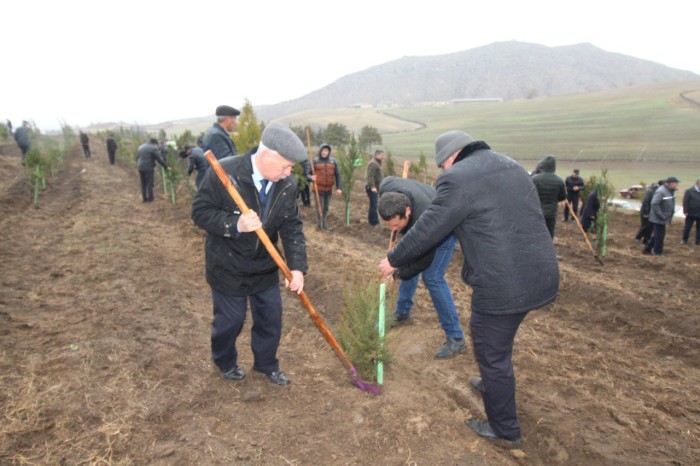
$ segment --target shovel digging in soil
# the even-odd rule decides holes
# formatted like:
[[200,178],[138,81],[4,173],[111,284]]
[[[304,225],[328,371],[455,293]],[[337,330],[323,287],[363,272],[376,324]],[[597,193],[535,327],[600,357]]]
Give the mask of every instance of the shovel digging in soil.
[[[352,379],[352,383],[361,390],[376,395],[380,393],[379,387],[373,384],[363,382],[360,378],[357,370],[348,358],[333,335],[321,316],[314,308],[305,292],[303,290],[299,295],[301,301],[320,332],[335,351],[337,355],[347,367]],[[211,151],[206,151],[205,156],[217,176],[233,199],[236,204],[243,214],[247,214],[250,210],[225,172],[214,155]],[[287,280],[292,281],[292,275],[286,263],[272,243],[263,228],[261,227],[255,231],[273,260],[282,271]]]

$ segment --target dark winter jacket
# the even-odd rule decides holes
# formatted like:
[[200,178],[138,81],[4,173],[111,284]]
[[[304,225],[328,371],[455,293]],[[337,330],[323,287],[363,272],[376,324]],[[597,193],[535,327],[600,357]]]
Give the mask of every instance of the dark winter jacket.
[[[579,176],[575,177],[572,175],[567,177],[565,181],[566,189],[569,200],[577,199],[585,187],[585,183],[582,177]],[[574,187],[578,186],[579,190],[575,192]]]
[[15,130],[14,134],[14,138],[18,146],[27,150],[31,146],[30,133],[29,128],[25,126],[20,126]]
[[[217,291],[237,296],[247,296],[264,290],[279,282],[278,268],[255,232],[237,233],[237,223],[241,212],[216,175],[211,170],[198,191],[192,206],[192,218],[195,224],[207,231],[205,250],[206,278],[210,286]],[[257,148],[243,155],[221,160],[222,166],[250,209],[257,212],[263,221],[263,228],[275,246],[281,236],[287,265],[290,269],[307,273],[307,262],[305,240],[296,201],[297,186],[293,177],[287,177],[272,185],[267,195],[265,212],[260,215],[261,205],[257,190],[253,181],[251,156]]]
[[106,145],[108,153],[111,154],[115,154],[117,150],[118,146],[114,138],[112,137],[108,137],[106,141]]
[[581,219],[596,219],[600,206],[599,197],[598,199],[597,191],[594,190],[587,198],[587,199],[581,213]]
[[552,218],[557,216],[558,203],[566,199],[567,195],[564,180],[555,174],[556,168],[556,159],[552,156],[548,156],[539,162],[535,171],[536,175],[531,178],[537,189],[543,213],[545,218]]
[[321,157],[320,155],[314,159],[314,173],[316,176],[316,184],[319,191],[324,193],[331,192],[335,182],[336,189],[342,189],[341,184],[341,179],[339,169],[337,162],[334,158],[329,156],[325,158]]
[[79,135],[79,137],[80,141],[83,146],[87,146],[89,143],[89,138],[87,135],[87,134],[81,132]]
[[388,254],[390,265],[400,268],[416,260],[434,247],[454,231],[464,256],[462,279],[473,288],[471,304],[473,312],[496,315],[518,314],[539,308],[553,301],[558,294],[559,276],[558,263],[552,242],[544,221],[535,187],[523,167],[508,157],[490,150],[480,149],[470,154],[440,175],[436,186],[437,194],[430,205],[403,238]]
[[371,188],[375,188],[378,190],[380,185],[383,178],[382,168],[381,165],[381,161],[373,157],[368,164],[366,174],[366,186],[371,189]]
[[[405,235],[415,224],[430,204],[437,194],[434,188],[427,185],[411,179],[405,179],[394,176],[388,176],[381,181],[379,191],[380,198],[384,193],[394,192],[401,193],[408,197],[410,202],[411,214],[408,222],[405,228],[400,231],[400,234]],[[416,261],[398,269],[396,276],[401,279],[409,279],[417,275],[427,269],[431,265],[435,255],[435,248],[433,248]]]
[[683,210],[684,214],[690,217],[695,217],[700,218],[700,191],[696,184],[694,186],[686,190],[684,194],[683,203]]
[[187,172],[189,176],[195,169],[200,173],[204,173],[209,168],[209,164],[204,155],[204,151],[198,147],[194,147],[188,157],[189,161],[188,172]]
[[671,224],[672,219],[675,212],[675,190],[671,191],[666,185],[662,185],[657,189],[652,198],[649,221],[656,224]]
[[211,150],[216,158],[220,160],[225,157],[237,155],[237,150],[230,136],[222,126],[216,123],[207,131],[203,139],[204,148],[203,148],[204,152]]
[[658,187],[657,183],[652,183],[647,189],[640,207],[640,212],[642,216],[649,216],[651,208],[651,202],[654,194]]
[[144,143],[137,149],[137,167],[139,171],[148,172],[154,171],[156,162],[165,168],[167,168],[167,164],[160,154],[160,149],[158,145],[149,143]]

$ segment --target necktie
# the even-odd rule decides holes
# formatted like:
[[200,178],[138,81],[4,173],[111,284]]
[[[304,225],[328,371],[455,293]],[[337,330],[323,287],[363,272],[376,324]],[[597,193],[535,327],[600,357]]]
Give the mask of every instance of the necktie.
[[262,204],[266,203],[265,202],[268,180],[264,179],[262,180],[261,179],[261,184],[262,188],[259,192],[259,196]]

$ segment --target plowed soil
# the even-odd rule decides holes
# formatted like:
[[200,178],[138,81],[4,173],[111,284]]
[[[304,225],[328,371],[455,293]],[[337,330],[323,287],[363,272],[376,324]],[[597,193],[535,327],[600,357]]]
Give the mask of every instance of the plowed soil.
[[[391,330],[387,344],[399,362],[387,369],[382,396],[374,397],[357,390],[293,293],[283,291],[285,319],[279,358],[293,385],[278,388],[252,370],[248,322],[239,341],[240,363],[249,373],[241,383],[223,380],[210,362],[211,296],[203,275],[203,234],[189,219],[189,200],[183,195],[173,207],[158,184],[156,203],[142,204],[137,173],[121,162],[110,167],[102,142],[94,141],[91,161],[72,148],[57,178],[50,178],[36,208],[31,203],[32,191],[21,169],[17,149],[8,142],[0,146],[1,277],[0,287],[0,464],[168,464],[337,465],[669,464],[696,465],[700,456],[700,316],[700,247],[679,245],[681,222],[669,227],[666,257],[645,257],[632,240],[639,217],[617,212],[611,221],[609,248],[604,268],[594,261],[575,226],[559,224],[555,244],[561,257],[561,294],[554,304],[528,315],[517,336],[514,361],[518,384],[517,402],[525,440],[520,450],[503,450],[472,434],[463,421],[484,414],[480,399],[468,388],[467,377],[478,372],[470,350],[443,362],[432,357],[444,339],[426,291],[419,287],[412,324]],[[386,248],[389,230],[369,227],[365,219],[366,197],[358,187],[353,198],[352,225],[341,225],[341,200],[333,200],[330,233],[316,232],[311,209],[302,208],[310,262],[305,291],[332,327],[339,319],[344,284],[354,278],[372,275]],[[462,255],[457,250],[448,274],[464,328],[468,332],[470,291],[459,279]]]

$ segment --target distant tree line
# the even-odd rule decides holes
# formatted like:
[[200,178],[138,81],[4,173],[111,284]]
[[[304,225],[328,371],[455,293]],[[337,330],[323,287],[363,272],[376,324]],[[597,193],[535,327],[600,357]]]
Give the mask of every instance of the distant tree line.
[[[322,144],[329,144],[334,147],[346,146],[350,144],[354,135],[343,123],[329,123],[325,128],[321,127],[314,129],[310,125],[302,126],[291,125],[290,127],[300,139],[306,143],[307,139],[307,129],[309,136],[311,146],[319,146]],[[357,143],[360,149],[366,152],[370,152],[373,145],[378,145],[382,144],[382,138],[377,128],[367,125],[360,130],[360,134],[357,137]]]

